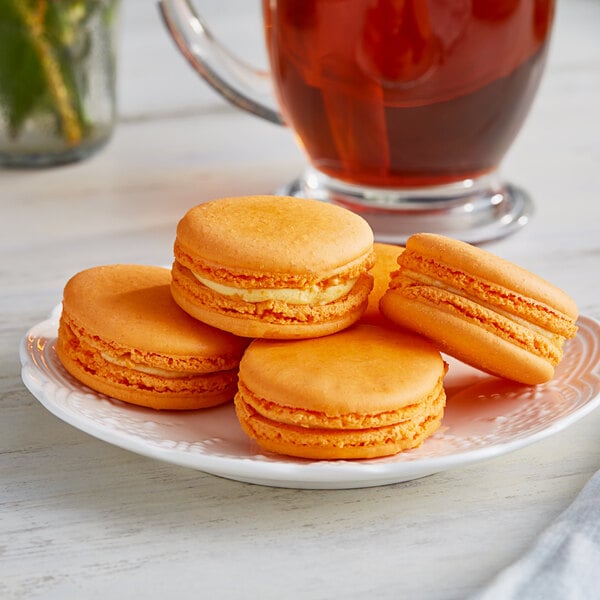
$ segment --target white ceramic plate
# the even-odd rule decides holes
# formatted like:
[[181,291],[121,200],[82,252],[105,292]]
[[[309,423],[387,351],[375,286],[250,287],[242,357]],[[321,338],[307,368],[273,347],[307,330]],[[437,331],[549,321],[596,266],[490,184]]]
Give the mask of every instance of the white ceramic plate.
[[239,481],[281,487],[327,489],[358,488],[402,482],[508,453],[554,434],[586,415],[600,403],[600,325],[590,318],[580,317],[578,335],[566,344],[564,357],[552,382],[538,386],[527,386],[491,377],[447,357],[450,367],[446,378],[447,406],[441,429],[419,448],[387,458],[357,461],[313,461],[290,458],[264,452],[241,431],[231,404],[202,411],[156,411],[126,404],[94,392],[71,377],[62,367],[54,351],[60,305],[47,320],[33,327],[21,341],[22,378],[29,390],[50,412],[78,429],[107,442],[140,454]]

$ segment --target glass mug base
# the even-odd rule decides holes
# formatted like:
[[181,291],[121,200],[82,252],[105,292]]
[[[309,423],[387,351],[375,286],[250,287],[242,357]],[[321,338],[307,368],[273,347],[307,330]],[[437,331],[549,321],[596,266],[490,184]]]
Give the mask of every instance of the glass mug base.
[[318,199],[345,207],[362,216],[372,227],[376,241],[385,243],[404,244],[409,236],[418,232],[438,233],[475,244],[497,239],[512,233],[526,225],[533,213],[533,204],[529,196],[523,189],[504,181],[495,173],[446,185],[423,188],[388,188],[384,189],[358,186],[335,179],[309,167],[302,175],[279,189],[277,194]]

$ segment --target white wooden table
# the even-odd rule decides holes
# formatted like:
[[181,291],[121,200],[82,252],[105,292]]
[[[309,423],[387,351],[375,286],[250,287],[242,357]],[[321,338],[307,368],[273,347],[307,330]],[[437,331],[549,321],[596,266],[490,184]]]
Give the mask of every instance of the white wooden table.
[[[320,491],[277,489],[240,483],[141,457],[93,438],[53,417],[21,384],[18,345],[27,328],[39,321],[60,301],[63,285],[72,274],[91,265],[118,262],[170,264],[175,224],[188,208],[210,197],[269,192],[298,173],[305,162],[288,131],[235,111],[199,80],[175,50],[162,27],[154,2],[129,0],[123,5],[119,84],[121,121],[109,146],[88,161],[68,167],[36,171],[0,171],[0,246],[2,250],[0,300],[0,593],[1,599],[140,598],[385,598],[462,599],[519,556],[576,495],[600,463],[600,410],[551,438],[500,458],[402,484],[360,490]],[[488,249],[519,263],[566,289],[577,301],[582,313],[600,319],[600,36],[600,3],[595,0],[563,0],[559,6],[549,66],[531,115],[504,165],[505,174],[531,191],[537,206],[537,216],[521,233],[489,245]],[[205,11],[215,30],[255,61],[263,60],[257,2],[212,0]]]

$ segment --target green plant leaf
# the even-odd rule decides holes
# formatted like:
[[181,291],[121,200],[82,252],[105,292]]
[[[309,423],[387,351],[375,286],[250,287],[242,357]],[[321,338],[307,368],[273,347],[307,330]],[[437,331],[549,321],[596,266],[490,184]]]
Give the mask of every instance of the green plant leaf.
[[0,0],[0,107],[8,124],[10,136],[17,137],[26,121],[36,110],[43,108],[55,114],[57,128],[68,143],[77,143],[86,130],[86,119],[83,100],[87,87],[87,59],[90,53],[90,33],[88,27],[90,20],[98,10],[104,11],[102,17],[114,13],[116,0]]
[[0,2],[0,103],[3,108],[11,136],[17,136],[28,115],[32,113],[42,100],[46,89],[46,82],[40,60],[30,39],[29,33],[12,10],[9,2]]

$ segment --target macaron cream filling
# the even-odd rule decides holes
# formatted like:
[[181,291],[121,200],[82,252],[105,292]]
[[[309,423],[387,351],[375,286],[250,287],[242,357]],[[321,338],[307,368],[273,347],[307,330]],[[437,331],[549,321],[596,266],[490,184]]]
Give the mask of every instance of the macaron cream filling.
[[[535,330],[539,333],[547,336],[553,338],[555,332],[545,328],[530,319],[525,319],[524,315],[502,308],[486,299],[480,295],[468,293],[431,276],[408,270],[402,270],[401,274],[401,278],[405,279],[408,285],[414,284],[423,284],[437,287],[457,296],[474,301],[481,305],[521,324],[525,324]],[[529,300],[523,297],[520,299],[526,303],[529,308],[540,311],[544,310],[551,311],[555,324],[557,318],[561,321],[561,325],[569,330],[575,328],[574,324],[556,311],[533,300]],[[506,298],[513,293],[506,290],[504,296]],[[394,285],[398,282],[398,278],[394,277]],[[401,283],[398,287],[404,287]]]
[[359,278],[354,278],[344,282],[322,286],[317,284],[306,288],[241,288],[222,284],[201,276],[192,271],[195,278],[205,286],[219,294],[227,296],[237,296],[246,302],[257,303],[273,300],[280,301],[290,304],[303,305],[324,305],[336,301],[349,293]]
[[[546,346],[546,351],[542,351],[542,347],[538,349],[542,354],[549,354],[558,363],[566,337],[560,333],[546,329],[526,318],[524,314],[516,314],[484,300],[480,297],[465,292],[427,275],[406,270],[402,270],[392,277],[392,286],[396,289],[401,288],[405,290],[416,287],[420,287],[419,297],[426,301],[428,295],[425,290],[427,286],[441,289],[451,294],[457,299],[464,299],[470,302],[474,302],[484,309],[492,311],[522,328],[524,332],[530,330],[545,339],[550,346]],[[569,328],[576,326],[568,322]],[[457,302],[456,306],[457,310],[461,310]],[[556,350],[550,350],[551,346]]]

